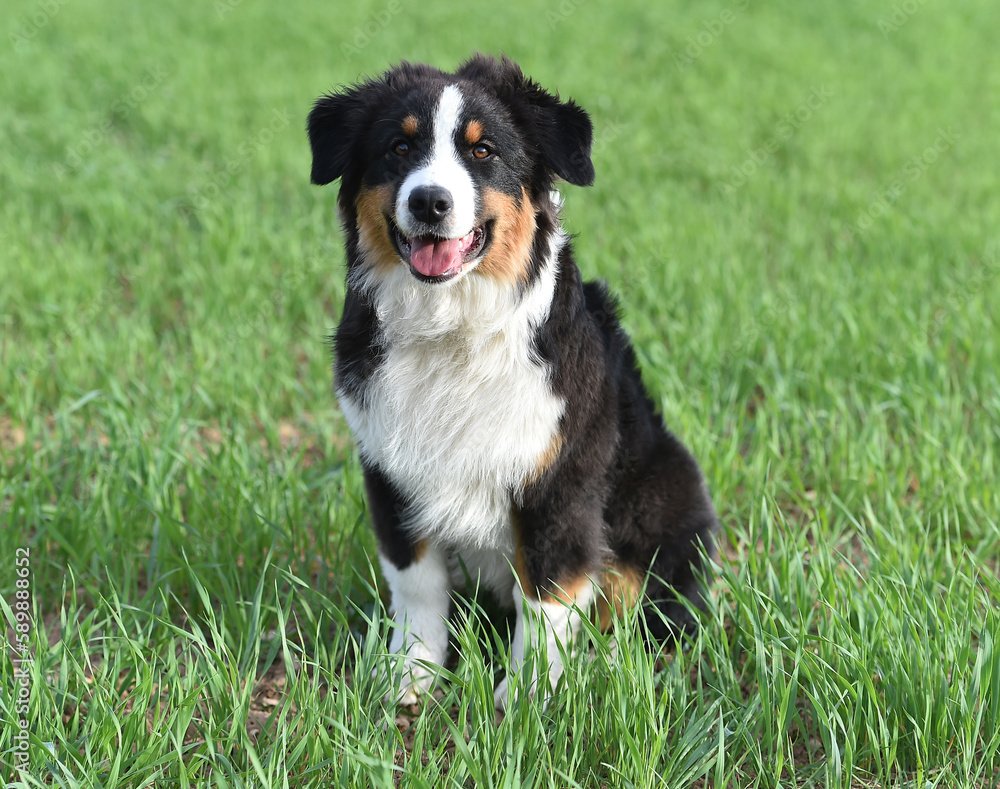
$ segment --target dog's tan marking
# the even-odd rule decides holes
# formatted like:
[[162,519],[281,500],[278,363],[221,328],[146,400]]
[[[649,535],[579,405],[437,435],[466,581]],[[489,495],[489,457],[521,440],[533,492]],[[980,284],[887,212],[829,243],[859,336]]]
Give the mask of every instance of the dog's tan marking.
[[472,120],[467,125],[465,129],[464,138],[467,144],[474,145],[482,139],[484,131],[483,124],[478,120]]
[[562,449],[563,443],[563,436],[559,433],[555,433],[546,449],[539,455],[535,467],[523,483],[523,487],[527,487],[539,481],[545,473],[552,465],[558,457]]
[[427,551],[428,545],[427,539],[418,541],[413,547],[413,563],[419,562],[423,558]]
[[620,616],[625,609],[634,606],[638,601],[642,590],[643,574],[633,567],[613,561],[605,570],[602,576],[601,585],[602,594],[597,598],[597,619],[602,632],[610,629],[613,617]]
[[566,605],[572,605],[581,596],[581,592],[588,586],[593,584],[591,577],[586,575],[582,575],[558,584],[550,584],[542,593],[540,602],[560,602]]
[[487,255],[476,269],[480,274],[509,285],[515,285],[527,278],[531,247],[537,227],[534,207],[523,188],[521,198],[517,200],[499,191],[487,189],[483,192],[484,216],[494,220],[492,245]]
[[399,264],[399,257],[389,239],[389,228],[385,217],[391,210],[392,192],[390,187],[362,188],[359,194],[356,203],[360,250],[365,264],[373,267],[380,273],[385,273],[392,267]]
[[410,137],[415,136],[418,128],[418,121],[416,117],[412,115],[407,115],[402,122],[402,129],[403,133]]

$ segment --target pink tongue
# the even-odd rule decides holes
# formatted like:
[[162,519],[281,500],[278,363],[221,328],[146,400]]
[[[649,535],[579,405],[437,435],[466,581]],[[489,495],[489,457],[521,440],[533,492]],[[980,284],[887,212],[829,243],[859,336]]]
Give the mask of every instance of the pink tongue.
[[415,238],[409,239],[411,250],[410,261],[414,268],[425,276],[432,277],[440,276],[461,266],[464,253],[468,248],[467,237],[458,239],[427,239]]

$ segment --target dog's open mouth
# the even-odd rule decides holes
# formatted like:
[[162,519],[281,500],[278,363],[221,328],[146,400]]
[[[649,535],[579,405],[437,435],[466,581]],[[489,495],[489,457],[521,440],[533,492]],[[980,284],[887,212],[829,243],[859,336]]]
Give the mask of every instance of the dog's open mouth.
[[406,237],[393,223],[394,241],[402,258],[408,262],[414,274],[425,281],[438,282],[449,280],[461,272],[464,265],[478,256],[486,246],[487,234],[485,227],[477,227],[461,238],[448,239],[431,236]]

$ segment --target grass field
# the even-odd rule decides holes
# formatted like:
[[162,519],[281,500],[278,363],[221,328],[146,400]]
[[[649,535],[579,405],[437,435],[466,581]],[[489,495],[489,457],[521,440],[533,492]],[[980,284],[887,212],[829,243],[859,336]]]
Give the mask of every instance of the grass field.
[[[0,778],[17,786],[109,787],[689,787],[996,787],[1000,782],[1000,187],[1000,62],[995,54],[1000,12],[994,0],[804,3],[783,0],[692,3],[576,0],[463,7],[444,4],[264,2],[126,4],[100,0],[15,0],[4,4],[0,65],[0,581],[6,643],[0,662]],[[619,294],[649,385],[670,424],[702,462],[724,525],[720,565],[703,631],[691,648],[667,659],[646,655],[627,620],[621,624],[617,659],[599,633],[575,653],[550,707],[524,703],[496,722],[491,691],[507,660],[504,622],[463,600],[454,620],[457,659],[434,702],[404,714],[381,702],[386,686],[369,678],[381,662],[374,551],[354,448],[332,394],[327,343],[343,297],[343,257],[332,189],[311,187],[304,119],[316,95],[405,58],[452,68],[473,50],[508,53],[540,82],[582,102],[595,119],[595,187],[565,189],[567,219],[585,275],[605,277]]]

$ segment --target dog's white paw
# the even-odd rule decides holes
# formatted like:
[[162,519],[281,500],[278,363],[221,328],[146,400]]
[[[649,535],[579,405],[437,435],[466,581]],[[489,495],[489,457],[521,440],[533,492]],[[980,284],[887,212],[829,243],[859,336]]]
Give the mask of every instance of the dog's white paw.
[[436,678],[432,673],[431,675],[418,677],[408,676],[402,678],[398,688],[394,687],[384,696],[384,701],[387,705],[392,704],[399,706],[411,706],[419,704],[426,696],[430,695],[434,687]]
[[400,688],[398,693],[394,694],[390,694],[387,698],[387,702],[395,701],[395,704],[399,706],[412,706],[420,703],[423,698],[431,692],[434,684],[434,677],[430,676],[415,680],[409,683],[403,683]]
[[398,656],[396,663],[397,667],[392,676],[399,678],[398,689],[392,688],[385,698],[387,703],[394,703],[400,706],[410,706],[418,703],[433,690],[437,677],[438,660],[419,641],[410,645],[407,654]]

